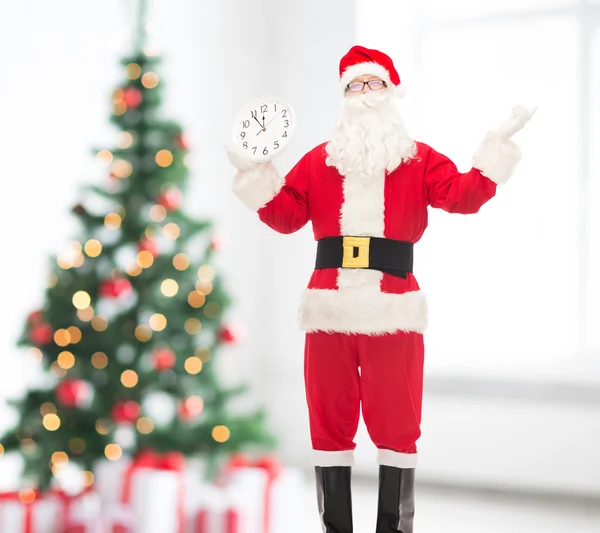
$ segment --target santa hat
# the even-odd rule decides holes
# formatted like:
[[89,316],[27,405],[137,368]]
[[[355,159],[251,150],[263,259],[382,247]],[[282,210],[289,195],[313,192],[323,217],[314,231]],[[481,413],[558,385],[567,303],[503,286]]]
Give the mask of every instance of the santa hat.
[[341,60],[339,65],[340,85],[344,91],[348,85],[355,77],[363,75],[370,75],[377,76],[386,82],[394,91],[394,95],[400,98],[406,95],[405,87],[401,83],[399,75],[394,66],[392,59],[388,56],[380,51],[359,46],[354,46],[349,51]]

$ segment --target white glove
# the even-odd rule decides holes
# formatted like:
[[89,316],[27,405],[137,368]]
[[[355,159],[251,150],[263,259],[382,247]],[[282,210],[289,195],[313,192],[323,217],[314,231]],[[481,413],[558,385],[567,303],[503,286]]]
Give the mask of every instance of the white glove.
[[501,124],[501,126],[494,132],[499,136],[502,141],[507,141],[515,134],[522,129],[525,125],[532,117],[538,108],[534,107],[531,111],[522,106],[517,106],[512,109],[511,117]]
[[255,163],[249,160],[246,154],[236,145],[230,142],[225,147],[229,160],[234,167],[240,171],[244,171],[251,170],[257,167],[259,163]]

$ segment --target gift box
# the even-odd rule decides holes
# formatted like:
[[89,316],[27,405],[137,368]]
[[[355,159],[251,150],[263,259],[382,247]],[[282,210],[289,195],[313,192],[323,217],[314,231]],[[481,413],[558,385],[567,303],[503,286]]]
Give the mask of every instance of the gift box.
[[[281,466],[277,460],[271,457],[264,457],[257,460],[251,460],[241,454],[232,457],[218,480],[218,484],[225,489],[225,501],[227,506],[237,512],[241,529],[240,533],[290,533],[290,517],[301,515],[306,510],[302,507],[307,499],[304,497],[305,485],[304,477],[300,470]],[[225,529],[213,533],[224,533]]]
[[32,491],[18,492],[0,493],[0,533],[60,533],[59,526],[63,519],[63,507],[61,501],[55,497],[43,497],[39,494]]
[[113,529],[111,517],[111,513],[102,508],[100,496],[96,491],[89,491],[74,498],[68,497],[66,499],[67,504],[64,512],[65,520],[64,526],[59,533],[129,533],[129,528],[125,529]]
[[244,533],[248,531],[250,515],[241,503],[237,501],[228,488],[207,484],[203,484],[199,496],[199,505],[193,514],[189,530],[192,533]]
[[144,451],[130,460],[125,458],[112,462],[100,462],[95,469],[95,483],[102,502],[102,506],[109,517],[112,529],[119,528],[132,533],[184,533],[185,460],[180,453],[157,454],[151,451]]

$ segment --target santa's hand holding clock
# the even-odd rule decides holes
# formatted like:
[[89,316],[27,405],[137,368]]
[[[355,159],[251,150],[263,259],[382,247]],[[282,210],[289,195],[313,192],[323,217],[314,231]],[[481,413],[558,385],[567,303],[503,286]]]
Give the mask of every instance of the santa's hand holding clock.
[[259,219],[279,233],[293,233],[310,222],[317,245],[315,268],[302,295],[298,316],[299,326],[305,333],[305,382],[320,512],[325,532],[352,532],[350,477],[360,409],[370,436],[377,449],[380,476],[377,532],[413,532],[414,500],[414,477],[420,433],[423,373],[423,334],[427,326],[427,301],[413,272],[413,249],[427,227],[428,208],[439,208],[451,213],[474,214],[496,194],[497,186],[509,180],[522,155],[512,137],[529,121],[534,112],[518,106],[500,127],[485,134],[473,157],[472,169],[461,173],[450,159],[428,145],[414,140],[406,129],[396,101],[405,90],[391,59],[380,51],[355,46],[341,59],[339,73],[343,112],[331,140],[312,149],[281,179],[271,159],[285,147],[291,134],[276,115],[276,105],[289,109],[291,128],[295,122],[290,106],[280,99],[256,102],[244,109],[233,127],[229,158],[237,170],[232,190],[248,208],[258,213]]

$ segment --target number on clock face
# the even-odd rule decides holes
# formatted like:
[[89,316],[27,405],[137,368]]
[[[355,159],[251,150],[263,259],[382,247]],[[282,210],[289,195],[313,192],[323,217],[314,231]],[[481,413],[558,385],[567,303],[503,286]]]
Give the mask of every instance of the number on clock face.
[[266,98],[250,103],[239,115],[232,132],[234,142],[240,147],[250,160],[258,162],[270,160],[285,148],[293,131],[294,124],[292,108],[284,101],[276,98]]

